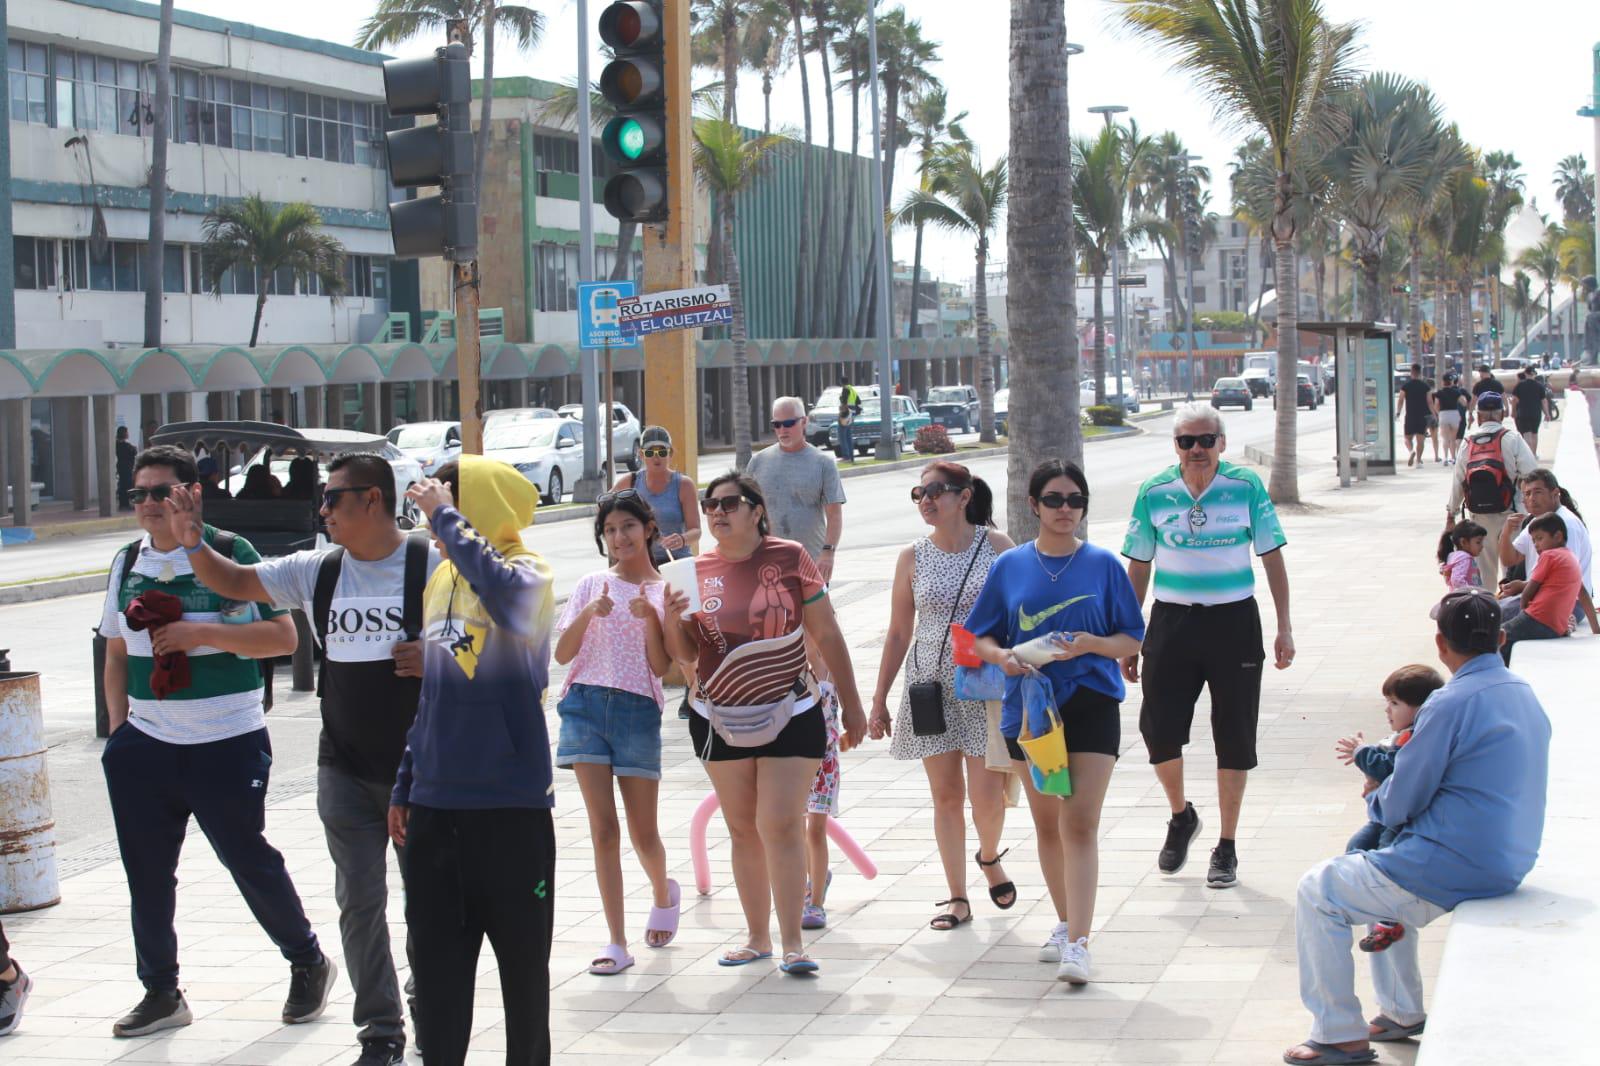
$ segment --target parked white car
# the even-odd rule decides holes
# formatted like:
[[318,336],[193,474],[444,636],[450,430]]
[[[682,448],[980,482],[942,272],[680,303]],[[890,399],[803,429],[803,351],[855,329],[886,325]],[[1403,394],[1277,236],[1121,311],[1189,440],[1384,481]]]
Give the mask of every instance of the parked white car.
[[[636,416],[621,402],[613,402],[611,438],[615,456],[631,471],[637,471],[641,465],[640,442],[642,427]],[[583,419],[583,404],[567,404],[558,409],[557,414],[561,417],[575,420],[581,423]],[[602,449],[601,462],[606,460]]]
[[461,428],[459,422],[440,421],[402,424],[393,428],[387,433],[387,439],[401,451],[420,463],[423,474],[430,477],[444,464],[459,457],[461,452]]
[[567,418],[542,419],[500,420],[485,428],[484,457],[500,460],[514,466],[539,489],[542,503],[557,503],[582,475],[583,462],[582,443],[583,424]]

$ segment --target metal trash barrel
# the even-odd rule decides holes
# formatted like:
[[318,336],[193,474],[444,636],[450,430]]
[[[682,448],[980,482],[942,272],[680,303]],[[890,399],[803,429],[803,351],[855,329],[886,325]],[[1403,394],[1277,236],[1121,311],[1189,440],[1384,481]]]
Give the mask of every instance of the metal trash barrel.
[[28,672],[0,672],[0,914],[35,909],[60,903],[60,891],[55,855],[56,837],[46,761],[39,674]]

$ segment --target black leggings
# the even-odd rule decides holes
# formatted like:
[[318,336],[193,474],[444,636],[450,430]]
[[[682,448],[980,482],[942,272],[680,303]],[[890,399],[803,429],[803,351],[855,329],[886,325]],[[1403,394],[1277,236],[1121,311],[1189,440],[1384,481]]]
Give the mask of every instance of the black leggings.
[[4,934],[3,924],[0,924],[0,974],[11,967],[11,960],[9,954],[9,945]]
[[477,960],[486,935],[497,958],[505,1017],[507,1066],[544,1066],[550,1062],[549,1009],[549,960],[553,931],[555,841],[550,809],[444,810],[412,806],[408,820],[405,874],[407,923],[410,933],[416,990],[417,1038],[429,1066],[458,1066],[465,1062],[471,1031]]

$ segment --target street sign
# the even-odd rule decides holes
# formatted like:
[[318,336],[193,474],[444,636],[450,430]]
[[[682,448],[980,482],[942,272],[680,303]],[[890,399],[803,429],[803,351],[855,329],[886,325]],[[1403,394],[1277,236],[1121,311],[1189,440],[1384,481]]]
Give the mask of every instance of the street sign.
[[624,335],[633,337],[669,331],[732,323],[732,306],[727,285],[717,285],[642,294],[622,300],[619,304],[621,330]]
[[626,334],[622,329],[620,307],[624,301],[636,297],[636,282],[626,281],[582,282],[578,287],[579,346],[584,349],[635,348],[639,345],[638,334]]

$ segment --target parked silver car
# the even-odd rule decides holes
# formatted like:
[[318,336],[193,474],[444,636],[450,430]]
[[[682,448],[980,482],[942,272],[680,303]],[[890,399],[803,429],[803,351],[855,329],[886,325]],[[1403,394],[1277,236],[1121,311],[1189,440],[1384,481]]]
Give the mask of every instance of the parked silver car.
[[440,466],[459,457],[461,452],[461,427],[459,422],[439,421],[402,424],[394,427],[386,434],[388,440],[401,451],[418,462],[424,475],[432,477]]
[[[615,456],[631,471],[639,470],[642,462],[639,444],[642,428],[638,419],[624,403],[614,402],[612,412],[611,441]],[[568,404],[558,408],[559,417],[576,420],[581,423],[583,419],[583,408],[581,404]],[[604,450],[600,460],[605,461]]]
[[539,489],[542,503],[558,503],[571,485],[580,480],[583,470],[582,423],[566,418],[550,419],[500,420],[485,428],[484,456],[511,464]]

